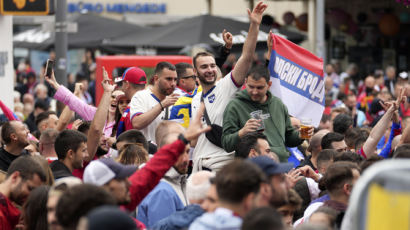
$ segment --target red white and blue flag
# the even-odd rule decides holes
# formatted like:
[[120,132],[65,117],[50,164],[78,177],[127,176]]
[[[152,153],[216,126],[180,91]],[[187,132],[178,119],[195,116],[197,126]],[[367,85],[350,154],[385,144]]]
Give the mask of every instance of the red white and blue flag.
[[312,125],[316,127],[319,125],[325,106],[325,92],[324,85],[323,60],[305,49],[277,35],[273,35],[273,40],[272,53],[270,58],[269,67],[272,83],[271,89],[272,94],[281,99],[283,103],[287,106],[289,114],[299,119],[305,118],[312,119]]

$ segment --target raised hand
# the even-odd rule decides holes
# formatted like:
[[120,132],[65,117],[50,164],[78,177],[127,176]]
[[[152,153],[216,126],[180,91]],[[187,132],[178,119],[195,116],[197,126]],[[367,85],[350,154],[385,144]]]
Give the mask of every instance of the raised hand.
[[231,49],[233,44],[233,37],[231,33],[226,31],[226,29],[224,29],[222,33],[222,36],[225,43],[225,47],[228,49]]
[[78,130],[78,127],[84,122],[80,119],[78,119],[74,121],[72,125],[72,129],[74,130]]
[[287,183],[290,188],[292,188],[296,185],[297,181],[298,181],[304,177],[302,175],[301,177],[299,170],[295,169],[293,169],[287,173],[286,174]]
[[196,139],[203,133],[207,132],[211,130],[211,127],[209,126],[204,126],[201,119],[203,115],[205,108],[205,106],[203,102],[202,102],[198,111],[195,117],[187,129],[184,134],[185,139],[186,139],[189,141],[195,140]]
[[45,79],[50,85],[51,86],[56,90],[58,90],[58,89],[60,86],[56,80],[54,73],[54,70],[52,70],[52,72],[51,77],[49,77],[45,75],[44,76]]
[[103,67],[103,76],[102,87],[103,85],[104,92],[110,92],[114,91],[115,87],[115,85],[111,85],[110,83],[110,79],[109,78],[108,73],[105,69],[105,67]]
[[249,19],[251,23],[255,23],[259,25],[260,25],[262,18],[262,16],[267,7],[267,4],[263,3],[264,2],[259,2],[254,8],[252,12],[251,13],[250,9],[247,9]]
[[83,88],[83,84],[81,83],[75,83],[75,86],[74,95],[78,97],[82,94],[84,90]]

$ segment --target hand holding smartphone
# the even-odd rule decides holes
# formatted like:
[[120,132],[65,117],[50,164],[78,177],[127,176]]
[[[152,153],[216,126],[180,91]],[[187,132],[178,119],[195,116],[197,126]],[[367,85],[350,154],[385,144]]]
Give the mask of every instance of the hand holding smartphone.
[[51,78],[52,73],[54,65],[54,61],[55,60],[47,59],[46,68],[46,72],[45,76],[46,76],[50,78]]

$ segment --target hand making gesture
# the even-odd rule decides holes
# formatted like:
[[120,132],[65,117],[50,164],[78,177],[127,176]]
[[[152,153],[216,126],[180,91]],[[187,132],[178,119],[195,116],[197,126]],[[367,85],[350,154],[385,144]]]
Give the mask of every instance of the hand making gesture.
[[252,12],[251,13],[250,9],[247,9],[249,19],[251,23],[256,23],[254,24],[260,25],[262,18],[262,16],[267,7],[267,4],[263,3],[264,2],[259,2],[254,8]]
[[233,37],[231,33],[226,31],[226,29],[224,29],[222,33],[222,36],[225,43],[225,47],[228,49],[231,49],[233,44]]

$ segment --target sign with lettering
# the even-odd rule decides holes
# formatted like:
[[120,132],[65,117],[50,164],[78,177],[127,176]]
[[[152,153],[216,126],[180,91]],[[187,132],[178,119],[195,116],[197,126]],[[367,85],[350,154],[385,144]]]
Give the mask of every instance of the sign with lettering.
[[99,3],[86,3],[80,2],[78,3],[69,3],[67,8],[69,13],[73,13],[77,12],[86,13],[90,12],[95,13],[104,13],[102,12],[111,13],[124,14],[124,13],[147,14],[166,14],[166,4],[162,3],[137,3],[133,4],[117,3],[109,3],[105,4]]
[[6,15],[47,15],[49,12],[49,0],[0,0],[0,13]]

